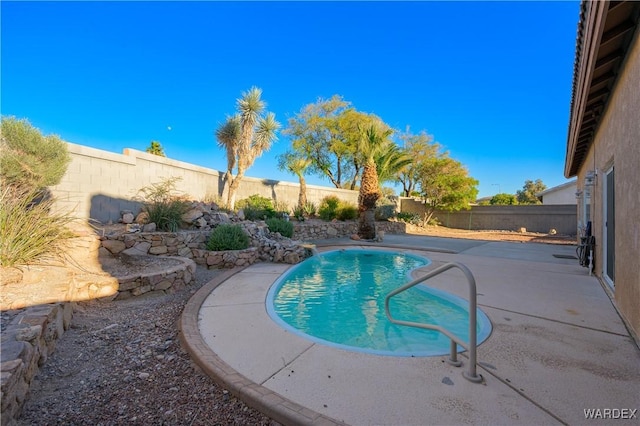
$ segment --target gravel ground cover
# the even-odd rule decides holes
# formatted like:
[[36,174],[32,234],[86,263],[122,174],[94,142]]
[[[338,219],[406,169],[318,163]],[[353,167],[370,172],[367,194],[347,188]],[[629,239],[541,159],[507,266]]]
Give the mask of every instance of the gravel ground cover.
[[33,384],[18,424],[27,425],[278,425],[274,421],[247,406],[218,385],[198,369],[180,345],[178,334],[177,322],[185,304],[195,291],[220,272],[197,267],[195,283],[172,295],[141,297],[113,302],[92,302],[79,304],[70,328],[58,342],[54,353],[41,368]]

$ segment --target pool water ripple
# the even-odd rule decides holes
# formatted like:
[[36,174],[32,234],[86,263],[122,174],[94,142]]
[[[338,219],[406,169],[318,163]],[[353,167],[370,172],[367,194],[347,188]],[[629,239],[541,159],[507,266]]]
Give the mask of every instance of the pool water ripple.
[[[405,356],[427,356],[448,354],[450,340],[440,332],[390,324],[384,312],[384,298],[391,291],[411,280],[411,271],[429,264],[430,260],[412,254],[384,251],[343,249],[329,252],[308,259],[292,268],[273,284],[267,296],[267,310],[272,319],[289,331],[316,342],[349,350],[382,355]],[[445,327],[464,340],[468,342],[468,302],[454,295],[423,285],[419,285],[391,299],[390,308],[394,317],[405,320],[440,325]],[[478,309],[478,343],[484,341],[492,331],[490,321],[482,311]]]

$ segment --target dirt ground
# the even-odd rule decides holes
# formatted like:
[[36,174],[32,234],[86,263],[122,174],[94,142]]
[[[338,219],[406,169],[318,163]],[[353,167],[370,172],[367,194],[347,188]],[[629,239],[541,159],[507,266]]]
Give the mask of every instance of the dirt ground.
[[567,235],[553,235],[540,233],[526,232],[522,233],[513,231],[489,230],[478,231],[449,228],[441,226],[437,226],[419,227],[408,223],[406,230],[408,234],[433,236],[438,237],[496,241],[534,243],[559,244],[572,245],[576,244],[576,237]]

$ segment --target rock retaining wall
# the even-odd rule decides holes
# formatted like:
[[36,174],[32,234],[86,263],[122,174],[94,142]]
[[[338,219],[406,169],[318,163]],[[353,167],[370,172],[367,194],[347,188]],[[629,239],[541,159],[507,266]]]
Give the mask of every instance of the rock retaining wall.
[[[358,223],[354,221],[343,222],[339,221],[333,222],[327,222],[319,220],[311,220],[303,222],[296,222],[294,225],[294,237],[303,240],[320,240],[334,238],[349,237],[358,232]],[[376,230],[391,234],[404,234],[406,231],[406,224],[403,222],[396,222],[380,221],[376,223]]]
[[121,277],[117,277],[119,283],[118,292],[114,299],[120,300],[148,293],[173,293],[183,288],[187,285],[191,283],[194,278],[196,265],[193,260],[185,259],[171,258],[175,261],[179,261],[179,264],[160,271],[138,274],[132,274]]
[[29,392],[31,383],[39,368],[54,350],[57,341],[70,326],[73,312],[73,303],[59,303],[57,304],[39,305],[23,309],[11,319],[6,329],[2,330],[2,348],[1,352],[2,360],[0,365],[1,375],[1,425],[15,425],[25,400]]
[[[282,236],[278,233],[271,233],[264,222],[253,222],[247,221],[239,223],[251,238],[251,247],[245,250],[216,252],[206,250],[206,241],[210,232],[201,230],[172,232],[139,232],[101,236],[101,248],[113,255],[125,254],[134,255],[163,255],[178,256],[191,259],[196,263],[211,268],[230,268],[249,265],[259,261],[294,264],[298,263],[310,254],[303,246],[301,241],[330,239],[348,237],[357,233],[358,224],[354,221],[348,222],[328,222],[317,220],[294,223],[294,240]],[[407,226],[402,222],[376,222],[376,230],[391,234],[404,233]]]

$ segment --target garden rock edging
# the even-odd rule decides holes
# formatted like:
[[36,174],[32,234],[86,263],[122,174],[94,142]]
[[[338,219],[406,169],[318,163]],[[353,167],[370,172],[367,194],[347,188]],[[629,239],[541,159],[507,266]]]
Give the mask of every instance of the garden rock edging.
[[[278,233],[271,233],[265,223],[246,221],[238,223],[250,237],[251,247],[245,250],[223,251],[210,251],[206,249],[206,242],[210,230],[188,230],[176,232],[136,232],[101,236],[101,249],[106,254],[118,255],[123,252],[131,252],[141,255],[153,255],[176,256],[192,259],[196,264],[205,265],[209,268],[227,268],[247,266],[259,261],[294,264],[298,263],[310,255],[303,241],[348,237],[357,233],[358,223],[354,221],[344,222],[327,222],[318,219],[294,223],[294,240],[282,236]],[[402,222],[376,222],[377,231],[392,234],[406,233],[406,224]]]
[[40,368],[54,351],[57,341],[71,325],[74,303],[69,302],[34,306],[22,309],[2,331],[2,360],[0,364],[1,378],[1,412],[0,416],[2,425],[14,426],[29,392],[31,383]]
[[[195,275],[196,265],[194,261],[186,258],[177,257],[157,256],[160,258],[165,258],[169,261],[178,263],[175,265],[158,269],[151,272],[133,273],[117,277],[119,283],[117,293],[110,299],[121,300],[149,293],[158,293],[171,294],[183,288],[194,280]],[[138,261],[147,256],[127,255],[123,251],[123,256]]]

